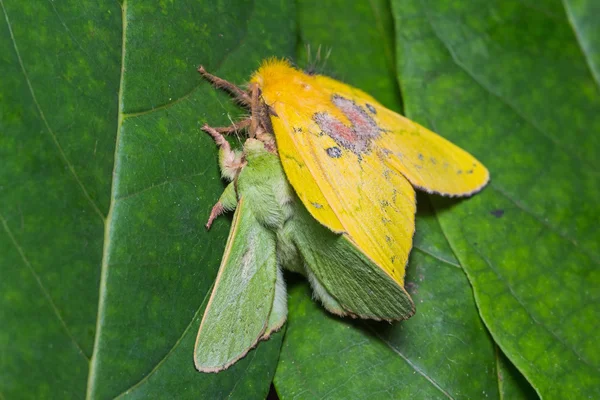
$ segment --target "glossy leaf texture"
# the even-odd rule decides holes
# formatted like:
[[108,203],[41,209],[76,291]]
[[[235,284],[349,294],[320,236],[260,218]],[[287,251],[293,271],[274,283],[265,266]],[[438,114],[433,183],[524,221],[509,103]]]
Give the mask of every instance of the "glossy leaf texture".
[[203,225],[224,186],[219,177],[215,144],[198,129],[204,122],[227,124],[241,113],[227,95],[215,91],[195,72],[198,65],[243,83],[263,58],[273,55],[290,56],[295,44],[294,4],[275,1],[189,1],[154,3],[139,1],[109,2],[21,2],[2,0],[0,24],[0,153],[0,240],[2,250],[0,277],[0,398],[223,398],[265,398],[276,365],[282,334],[277,334],[224,374],[201,374],[194,369],[192,354],[195,335],[220,262],[229,226],[228,218],[221,218],[208,233]]
[[600,184],[597,159],[600,143],[600,87],[598,83],[598,35],[585,11],[598,7],[584,1],[492,2],[475,0],[463,2],[394,0],[398,70],[408,117],[430,126],[456,143],[467,147],[492,170],[492,182],[482,193],[467,201],[453,202],[432,198],[441,229],[458,261],[469,277],[480,313],[492,336],[507,357],[524,375],[543,399],[596,398],[600,396],[600,344],[595,338],[600,324],[600,260],[597,221],[600,214]]
[[[529,386],[509,362],[503,362],[478,314],[469,282],[450,248],[427,196],[421,193],[417,201],[417,220],[415,244],[408,266],[407,288],[416,303],[417,314],[407,321],[390,325],[340,319],[330,315],[308,298],[309,291],[303,282],[296,283],[291,290],[289,319],[274,385],[282,399],[301,398],[409,398],[420,399],[443,398],[502,398],[504,393],[511,393],[512,398],[527,398]],[[314,56],[315,49],[320,43],[322,55],[330,47],[333,53],[324,68],[324,72],[366,91],[396,111],[402,111],[395,71],[395,56],[393,23],[389,6],[385,1],[354,3],[351,8],[345,1],[328,2],[327,10],[317,14],[312,11],[324,5],[315,1],[301,1],[298,6],[300,37],[305,46],[298,46],[299,58],[307,60],[305,44],[310,44]],[[328,15],[343,16],[343,20],[331,20]]]

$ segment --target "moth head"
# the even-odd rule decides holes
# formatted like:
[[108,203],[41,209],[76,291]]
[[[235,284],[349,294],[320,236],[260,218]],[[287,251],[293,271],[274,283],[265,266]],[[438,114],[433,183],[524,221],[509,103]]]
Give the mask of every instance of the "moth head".
[[304,73],[298,70],[291,65],[289,61],[282,59],[273,58],[264,61],[258,70],[254,74],[251,79],[251,83],[256,83],[263,92],[278,92],[277,88],[286,87],[290,88],[291,86],[295,87],[301,85]]

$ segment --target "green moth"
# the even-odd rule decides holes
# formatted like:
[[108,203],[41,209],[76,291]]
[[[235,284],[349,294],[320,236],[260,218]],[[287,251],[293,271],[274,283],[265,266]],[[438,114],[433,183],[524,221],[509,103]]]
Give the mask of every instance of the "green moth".
[[327,310],[337,315],[390,321],[406,319],[414,314],[414,305],[405,290],[361,251],[346,235],[333,232],[315,220],[297,198],[285,175],[271,134],[263,131],[246,140],[242,151],[235,151],[217,130],[205,125],[204,130],[211,134],[219,146],[219,162],[223,177],[230,182],[213,209],[207,227],[222,212],[235,210],[233,222],[215,284],[201,323],[194,350],[194,361],[197,369],[203,372],[218,372],[227,368],[243,357],[261,340],[268,339],[271,334],[281,328],[287,317],[286,290],[282,272],[282,267],[307,276],[314,294]]

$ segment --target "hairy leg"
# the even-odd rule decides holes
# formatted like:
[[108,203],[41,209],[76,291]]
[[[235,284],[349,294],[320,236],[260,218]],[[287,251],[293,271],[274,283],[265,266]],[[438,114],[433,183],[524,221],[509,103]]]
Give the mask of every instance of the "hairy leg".
[[205,70],[203,66],[199,66],[198,70],[203,76],[206,79],[213,83],[217,88],[221,88],[233,94],[236,99],[242,104],[247,107],[250,107],[251,103],[251,99],[247,92],[243,90],[237,86],[227,81],[209,73]]
[[223,135],[214,128],[204,123],[202,130],[209,134],[220,148],[219,153],[219,163],[221,170],[222,176],[231,181],[235,179],[245,164],[240,153],[233,150]]

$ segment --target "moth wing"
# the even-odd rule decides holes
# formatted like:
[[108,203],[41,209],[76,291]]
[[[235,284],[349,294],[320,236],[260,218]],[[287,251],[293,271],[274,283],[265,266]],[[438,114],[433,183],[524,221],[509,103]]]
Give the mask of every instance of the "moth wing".
[[349,150],[343,149],[328,135],[324,135],[312,116],[317,112],[339,115],[339,111],[330,101],[307,105],[302,103],[293,105],[282,102],[273,105],[278,117],[271,118],[281,161],[288,179],[305,206],[314,218],[335,232],[348,234],[349,239],[399,284],[404,285],[405,267],[412,244],[416,206],[415,193],[410,183],[397,171],[383,163],[379,155],[373,151],[356,154]]
[[378,104],[372,104],[373,109],[377,112],[375,117],[383,130],[382,136],[375,142],[385,157],[386,164],[403,174],[414,186],[425,191],[450,196],[464,196],[472,194],[482,189],[489,180],[489,172],[477,159],[464,150],[424,127]]
[[[315,221],[302,206],[298,205],[292,221],[293,227],[289,231],[304,261],[313,291],[321,300],[329,311],[339,315],[348,315],[378,320],[400,320],[410,318],[415,312],[413,301],[402,286],[387,274],[344,235],[335,234]],[[335,300],[334,307],[328,306],[331,301],[330,296]]]
[[287,293],[282,271],[281,268],[277,268],[276,286],[273,300],[273,304],[270,313],[266,329],[261,338],[261,340],[266,340],[275,332],[281,328],[287,319]]
[[258,343],[267,328],[276,290],[277,268],[275,236],[258,222],[242,197],[238,203],[224,254],[214,287],[200,326],[194,350],[194,361],[197,369],[203,372],[218,372],[227,368],[244,356]]
[[386,164],[402,174],[416,187],[425,191],[450,196],[466,196],[481,190],[489,180],[489,171],[474,156],[437,134],[403,116],[388,109],[371,96],[360,90],[325,76],[313,77],[324,94],[330,98],[337,96],[344,98],[363,109],[380,129],[380,134],[373,140],[374,148],[385,160]]

